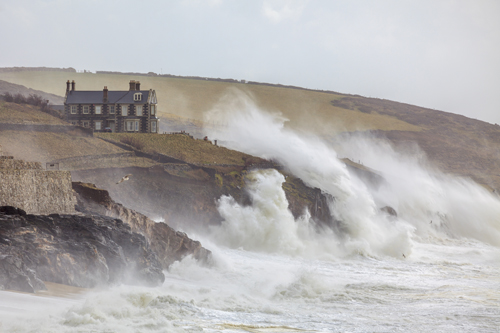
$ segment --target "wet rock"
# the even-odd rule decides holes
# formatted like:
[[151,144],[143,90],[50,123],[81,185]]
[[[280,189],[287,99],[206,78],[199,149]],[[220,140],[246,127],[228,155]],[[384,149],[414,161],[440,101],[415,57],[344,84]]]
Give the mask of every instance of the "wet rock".
[[0,215],[0,253],[2,259],[0,263],[0,284],[5,288],[30,292],[41,289],[40,280],[80,287],[90,288],[98,286],[122,283],[139,284],[154,286],[163,283],[164,277],[160,263],[143,235],[132,231],[129,225],[118,219],[103,216],[53,215],[48,216],[26,215]]
[[34,293],[40,290],[46,290],[45,284],[37,277],[35,272],[23,263],[20,257],[12,255],[0,255],[0,289],[5,289],[28,292]]
[[384,212],[393,217],[397,217],[398,215],[395,209],[389,206],[386,206],[379,209]]
[[165,223],[152,221],[146,216],[113,201],[108,191],[102,189],[96,188],[94,184],[77,182],[73,182],[73,188],[76,192],[77,204],[76,209],[86,214],[100,214],[120,219],[129,225],[133,231],[144,235],[148,241],[150,247],[159,259],[162,268],[166,269],[174,262],[180,260],[186,256],[191,255],[196,259],[205,262],[211,261],[211,252],[201,246],[200,242],[190,239],[185,233],[177,232]]
[[22,209],[11,206],[1,206],[0,209],[0,214],[9,215],[22,215],[22,216],[26,215],[26,212],[23,210]]

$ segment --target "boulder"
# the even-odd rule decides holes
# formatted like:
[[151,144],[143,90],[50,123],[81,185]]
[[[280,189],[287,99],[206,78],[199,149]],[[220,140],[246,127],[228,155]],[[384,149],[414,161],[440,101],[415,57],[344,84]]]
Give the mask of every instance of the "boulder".
[[153,286],[163,283],[165,277],[162,271],[162,266],[143,235],[132,231],[129,225],[118,219],[103,216],[53,215],[46,216],[26,215],[0,215],[0,281],[4,288],[32,292],[43,288],[39,280],[79,287],[90,288],[98,286],[123,283]]

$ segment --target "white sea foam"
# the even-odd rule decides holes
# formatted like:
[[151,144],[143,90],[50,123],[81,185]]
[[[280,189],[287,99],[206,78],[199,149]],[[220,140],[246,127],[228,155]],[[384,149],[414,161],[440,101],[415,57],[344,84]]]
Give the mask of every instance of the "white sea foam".
[[[207,114],[207,120],[227,123],[225,127],[212,129],[211,137],[216,138],[229,147],[265,158],[277,161],[310,186],[319,188],[334,198],[330,204],[332,213],[341,223],[345,233],[332,237],[332,241],[342,240],[341,247],[349,253],[359,253],[371,255],[389,255],[402,258],[411,254],[414,235],[424,236],[471,237],[500,246],[500,202],[497,196],[491,194],[469,180],[450,177],[430,168],[421,160],[399,154],[385,141],[364,137],[346,137],[342,143],[343,151],[383,174],[385,181],[379,188],[368,185],[351,172],[337,157],[337,152],[320,139],[310,135],[301,135],[285,128],[285,120],[280,114],[267,112],[259,109],[248,95],[238,90],[230,90],[217,106]],[[258,221],[291,221],[283,203],[277,204],[271,212],[266,206],[276,201],[271,197],[255,200],[259,203],[251,207],[240,207],[228,198],[223,198],[220,203],[220,210],[225,219],[226,232],[231,233],[233,241],[247,246],[255,240],[243,240],[235,234],[243,228],[247,231],[242,235],[252,238],[258,231],[249,232],[253,228],[262,228]],[[396,209],[400,216],[395,220],[380,212],[380,208],[388,205]],[[292,239],[288,236],[296,234],[290,222],[285,237],[275,238],[276,242]],[[259,197],[269,192],[250,187],[251,196]],[[299,251],[296,240],[291,246]],[[260,186],[266,186],[264,181],[259,181]],[[266,216],[268,220],[255,217]]]

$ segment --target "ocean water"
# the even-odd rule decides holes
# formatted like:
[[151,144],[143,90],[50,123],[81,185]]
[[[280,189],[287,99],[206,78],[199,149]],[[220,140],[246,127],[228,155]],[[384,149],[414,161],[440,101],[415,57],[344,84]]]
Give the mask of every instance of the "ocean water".
[[[228,126],[209,134],[229,147],[278,161],[290,172],[335,198],[330,203],[331,211],[341,224],[333,228],[317,228],[308,211],[296,220],[288,209],[288,202],[281,186],[286,178],[275,170],[257,170],[248,175],[248,189],[252,199],[252,206],[241,206],[230,197],[221,197],[217,204],[224,223],[207,231],[183,230],[213,252],[212,265],[201,265],[190,257],[175,263],[165,272],[166,280],[161,287],[116,286],[105,290],[94,290],[69,297],[44,297],[1,291],[0,296],[0,332],[430,332],[500,332],[500,198],[469,180],[446,175],[433,168],[417,148],[405,155],[384,141],[363,135],[344,137],[339,153],[318,138],[289,131],[280,115],[259,110],[248,96],[238,92],[222,102],[207,115],[215,120],[222,118]],[[347,169],[338,159],[338,153],[352,158],[377,171],[386,180],[375,186],[368,184]],[[399,213],[396,219],[379,208],[391,206]]]

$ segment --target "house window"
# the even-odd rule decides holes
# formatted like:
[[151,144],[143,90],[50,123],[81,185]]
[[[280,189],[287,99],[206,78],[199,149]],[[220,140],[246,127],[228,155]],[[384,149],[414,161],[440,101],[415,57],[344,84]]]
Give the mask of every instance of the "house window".
[[89,127],[89,121],[83,121],[82,123],[83,127]]
[[151,114],[153,117],[156,113],[156,106],[155,105],[151,105]]
[[71,108],[71,112],[70,110],[71,114],[76,114],[77,112],[77,107],[76,105],[72,105]]
[[137,131],[139,131],[139,121],[137,120],[129,120],[131,121],[126,121],[126,130],[130,132]]
[[83,108],[83,112],[84,114],[88,114],[89,112],[89,106],[88,105],[84,105]]
[[111,114],[115,114],[115,107],[116,106],[112,105],[110,106],[109,107],[109,113]]
[[134,101],[141,101],[142,99],[142,93],[135,93],[134,96]]
[[101,131],[101,121],[96,121],[95,124],[95,130],[99,131],[100,129]]
[[95,108],[95,114],[101,114],[102,110],[102,106],[100,105],[96,105]]
[[128,114],[128,112],[127,105],[122,105],[121,108],[121,112],[122,116],[127,116]]
[[136,105],[136,115],[138,116],[142,116],[143,114],[143,106],[141,105]]
[[77,125],[77,122],[76,121],[72,121],[71,124],[73,125]]
[[151,124],[151,133],[156,133],[157,131],[157,123],[156,121],[152,121]]

